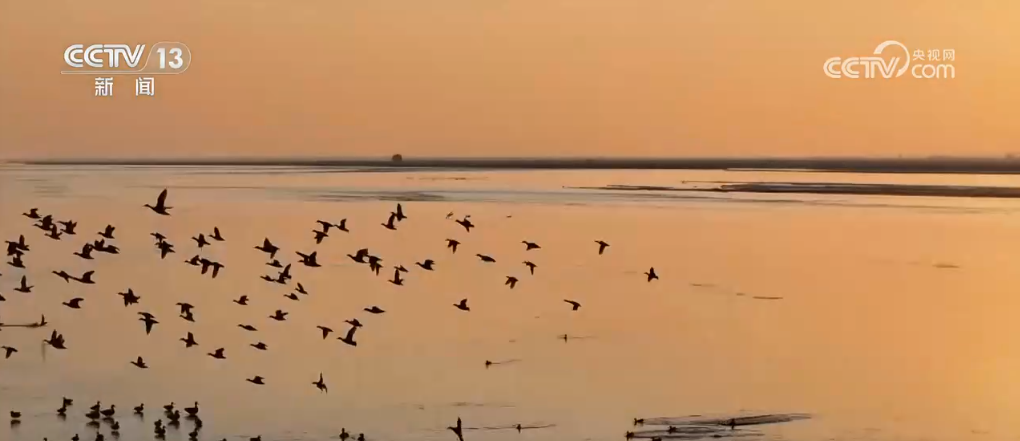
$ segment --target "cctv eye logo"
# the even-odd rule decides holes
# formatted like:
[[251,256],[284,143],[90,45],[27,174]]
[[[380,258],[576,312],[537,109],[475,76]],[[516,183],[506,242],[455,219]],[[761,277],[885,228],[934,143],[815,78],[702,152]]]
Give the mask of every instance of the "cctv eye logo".
[[[823,66],[824,73],[831,78],[849,78],[853,79],[862,78],[871,79],[880,77],[886,79],[902,77],[908,70],[914,78],[931,79],[946,79],[955,78],[955,68],[953,64],[944,62],[955,61],[955,50],[951,49],[938,50],[930,49],[926,51],[918,49],[913,52],[913,59],[907,47],[898,41],[888,40],[878,45],[871,56],[859,57],[833,57],[826,60]],[[944,63],[924,63],[924,61],[940,61]],[[922,61],[912,65],[910,61]]]
[[[192,56],[190,49],[182,42],[159,42],[152,46],[142,67],[138,68],[147,45],[139,44],[132,47],[127,44],[73,44],[67,47],[63,55],[65,64],[72,69],[60,71],[64,74],[180,74],[189,68]],[[122,65],[130,69],[122,69]]]

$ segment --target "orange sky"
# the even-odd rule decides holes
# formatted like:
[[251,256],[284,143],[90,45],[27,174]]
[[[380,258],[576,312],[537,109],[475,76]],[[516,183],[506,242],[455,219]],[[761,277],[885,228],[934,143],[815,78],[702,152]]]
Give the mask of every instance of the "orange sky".
[[[1020,29],[1020,2],[984,0],[926,0],[833,2],[812,0],[334,0],[280,1],[258,0],[112,0],[97,4],[70,0],[38,2],[5,0],[0,1],[0,157],[300,155],[363,156],[401,153],[410,156],[542,156],[925,155],[929,154],[982,155],[1020,151],[1020,124],[1010,106],[1020,103]],[[159,41],[181,41],[190,46],[195,60],[186,74],[156,78],[156,98],[134,97],[134,76],[116,77],[114,98],[93,97],[93,75],[61,76],[63,51],[69,44],[122,43],[151,45]],[[956,49],[956,79],[837,80],[826,77],[821,67],[828,57],[868,56],[879,42],[895,38],[911,49]]]

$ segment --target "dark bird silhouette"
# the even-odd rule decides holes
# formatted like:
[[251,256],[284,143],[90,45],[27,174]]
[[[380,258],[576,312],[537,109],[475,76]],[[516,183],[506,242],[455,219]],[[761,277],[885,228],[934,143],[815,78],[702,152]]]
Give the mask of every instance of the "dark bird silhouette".
[[470,232],[471,228],[475,227],[475,226],[466,216],[465,218],[460,220],[456,220],[457,223],[464,227],[467,232]]
[[188,312],[180,314],[180,317],[187,321],[194,323],[195,321],[193,313],[189,310]]
[[214,227],[214,232],[210,236],[213,240],[218,241],[225,241],[225,240],[222,236],[218,227]]
[[[98,420],[102,416],[99,410],[97,409],[93,409],[84,415],[88,418],[94,422],[94,420]],[[97,422],[96,425],[98,426]]]
[[5,301],[6,301],[6,299],[1,293],[0,295],[0,302]]
[[330,328],[323,326],[322,325],[316,327],[322,331],[322,338],[325,340],[330,333],[334,331]]
[[139,368],[144,369],[148,368],[148,367],[145,363],[142,357],[138,356],[136,360],[131,362],[131,364],[132,364]]
[[300,252],[295,252],[302,258],[301,263],[309,267],[317,267],[321,266],[317,263],[317,252],[313,252],[307,255]]
[[6,351],[5,352],[5,359],[10,359],[11,355],[18,352],[16,348],[8,346],[0,346],[0,350]]
[[403,279],[400,278],[400,269],[395,269],[393,279],[388,281],[391,283],[398,286],[403,285]]
[[258,330],[254,327],[250,325],[242,324],[240,324],[237,326],[248,331],[252,331],[253,332]]
[[13,289],[16,291],[24,293],[31,293],[31,289],[35,286],[29,286],[27,283],[27,276],[23,275],[21,279],[20,286]]
[[522,241],[522,243],[526,245],[526,251],[529,251],[535,249],[539,249],[541,248],[538,244],[526,241]]
[[88,260],[93,260],[93,257],[91,255],[93,248],[92,244],[85,243],[82,248],[81,252],[74,252],[73,254],[83,259]]
[[456,426],[452,426],[448,427],[448,430],[450,430],[457,436],[459,441],[463,441],[462,424],[461,419],[458,417]]
[[75,229],[78,223],[70,220],[68,221],[59,221],[58,223],[62,225],[64,234],[72,235],[76,235]]
[[[316,222],[320,225],[322,229],[322,233],[328,233],[329,229],[335,225],[331,222],[327,222],[322,220],[317,220]],[[312,230],[315,231],[317,230]]]
[[268,238],[265,238],[263,245],[254,247],[254,248],[270,255],[270,259],[274,259],[277,251],[279,251],[279,248],[271,243]]
[[433,266],[435,262],[431,259],[426,259],[425,261],[421,262],[416,262],[416,265],[426,270],[430,271],[434,270]]
[[134,408],[134,413],[137,415],[143,415],[144,413],[144,403],[142,403],[135,407]]
[[461,310],[466,311],[470,311],[470,309],[467,304],[467,299],[463,299],[458,303],[453,305],[456,307]]
[[347,256],[357,263],[366,263],[365,259],[369,256],[369,251],[366,247],[365,249],[359,249],[355,255],[347,254]]
[[34,226],[44,231],[48,231],[54,227],[52,215],[46,215],[39,220]]
[[581,304],[577,302],[572,300],[564,299],[564,303],[565,302],[571,305],[572,305],[572,310],[576,311],[580,308]]
[[150,334],[153,326],[159,323],[154,316],[146,312],[139,312],[138,314],[143,317],[139,318],[139,320],[145,322],[146,335]]
[[347,219],[345,218],[341,220],[339,224],[334,224],[334,228],[335,226],[339,231],[350,232],[349,231],[346,226],[346,223]]
[[352,326],[348,331],[346,335],[338,338],[338,340],[342,341],[347,344],[351,346],[357,346],[357,342],[354,339],[355,333],[359,326]]
[[505,285],[509,285],[512,290],[515,286],[518,280],[516,277],[512,276],[507,276],[506,280]]
[[114,416],[115,412],[115,405],[111,405],[109,409],[102,410],[100,413],[105,417],[107,418],[111,418]]
[[14,254],[11,260],[8,264],[9,265],[16,268],[23,269],[25,268],[24,263],[22,257],[22,255],[18,254]]
[[345,320],[345,323],[347,323],[351,325],[356,327],[360,327],[363,326],[360,321],[356,318],[353,319]]
[[[258,385],[264,385],[264,378],[260,376],[256,376],[250,379],[245,379],[249,382]],[[260,440],[262,438],[258,437],[259,441]]]
[[115,230],[115,227],[111,225],[107,225],[104,230],[104,231],[98,233],[100,236],[106,239],[114,239],[114,235],[113,234]]
[[477,258],[478,256],[482,262],[493,263],[497,262],[496,261],[495,259],[489,256],[481,254],[476,254]]
[[255,344],[250,344],[250,346],[263,351],[267,350],[268,348],[266,344],[262,342],[258,342]]
[[168,242],[163,241],[158,243],[157,246],[161,253],[161,259],[165,259],[169,253],[175,253],[175,251],[172,244]]
[[69,274],[62,270],[60,271],[52,271],[52,273],[63,279],[66,283],[69,283],[70,279],[74,278],[73,277],[69,275]]
[[194,307],[194,306],[188,303],[185,303],[179,302],[175,304],[180,308],[180,314],[186,314],[192,311]]
[[21,413],[16,411],[10,411],[10,416],[12,420],[16,420],[20,419],[21,415]]
[[22,213],[22,215],[31,219],[38,219],[41,217],[38,213],[38,208],[31,208],[28,213]]
[[285,297],[292,300],[297,301],[300,299],[297,295],[293,293],[290,293],[283,296]]
[[201,249],[205,246],[210,244],[205,238],[204,234],[200,234],[196,237],[192,237],[193,240],[196,241],[198,248]]
[[155,239],[157,244],[166,240],[166,236],[159,232],[154,232],[149,234]]
[[194,346],[198,345],[198,343],[195,339],[193,333],[189,332],[185,338],[178,339],[186,344],[186,348],[190,348]]
[[381,225],[390,230],[396,230],[395,225],[394,223],[397,217],[396,213],[391,213],[386,223],[382,223]]
[[377,306],[373,306],[369,308],[365,308],[364,311],[374,314],[380,314],[386,312]]
[[140,298],[133,293],[132,289],[129,288],[127,291],[128,292],[118,293],[123,299],[125,307],[132,304],[136,304],[139,302]]
[[65,306],[72,309],[80,309],[80,306],[81,302],[85,299],[81,298],[74,298],[70,300],[71,301],[61,303]]
[[[62,405],[61,407],[57,409],[57,415],[62,419],[66,417],[67,406],[66,405]],[[43,441],[46,441],[45,437]]]
[[157,201],[156,206],[152,206],[148,204],[145,204],[145,207],[149,208],[156,213],[162,215],[169,216],[168,210],[169,210],[173,207],[165,206],[168,192],[165,188],[159,195]]
[[328,234],[324,231],[312,230],[315,236],[315,240],[316,244],[321,244],[322,240],[327,237],[328,237]]
[[58,231],[55,225],[51,225],[51,227],[48,231],[47,237],[48,237],[55,240],[60,240],[62,233]]
[[243,295],[238,298],[238,299],[232,301],[235,303],[243,306],[247,305],[248,297],[247,295]]
[[87,271],[79,278],[72,278],[75,280],[80,283],[85,284],[95,284],[95,283],[92,278],[94,271]]
[[223,360],[221,359],[226,359],[224,352],[225,352],[225,348],[219,348],[214,351],[214,352],[206,354],[213,358]]
[[598,244],[599,244],[599,252],[598,250],[599,255],[602,255],[605,250],[609,245],[609,244],[601,240],[598,240],[594,242]]
[[396,208],[396,212],[392,214],[395,216],[395,217],[397,221],[401,221],[408,218],[408,217],[404,215],[402,208],[402,204],[398,203]]
[[537,265],[532,262],[528,261],[524,261],[523,264],[529,268],[531,275],[534,275],[534,272]]
[[113,245],[106,245],[105,239],[95,240],[93,244],[93,248],[98,252],[101,252],[111,254],[119,254],[119,248]]
[[274,259],[273,261],[266,264],[268,266],[269,266],[276,268],[282,268],[283,266],[279,261]]
[[268,317],[270,318],[277,321],[285,321],[286,317],[289,313],[281,311],[282,310],[276,310],[275,314]]
[[406,273],[410,272],[402,265],[399,265],[394,267],[397,271]]
[[650,282],[654,279],[658,279],[659,278],[656,274],[654,268],[655,267],[651,267],[648,271],[644,273],[647,277],[647,281]]
[[305,289],[301,283],[297,283],[297,285],[296,292],[297,292],[304,295],[308,295],[308,293]]
[[197,254],[195,255],[190,259],[183,261],[187,264],[193,266],[202,266],[201,260],[202,260],[201,256]]
[[311,384],[315,385],[321,392],[328,393],[328,389],[327,386],[324,381],[323,375],[324,374],[320,373],[318,381]]
[[48,340],[44,340],[44,344],[45,343],[49,345],[55,349],[66,349],[65,342],[63,335],[54,330]]
[[5,241],[8,245],[8,252],[9,256],[12,248],[19,251],[26,252],[30,251],[30,247],[27,244],[24,235],[20,235],[18,242],[9,241]]
[[190,407],[184,408],[185,412],[191,417],[195,417],[198,415],[199,411],[199,405],[197,401],[196,400],[193,407]]
[[[174,407],[175,403],[171,402],[170,404],[166,405],[163,406],[165,411],[165,413],[171,413],[174,411]],[[156,425],[161,425],[161,421],[157,421]]]
[[213,269],[212,274],[212,278],[216,278],[219,272],[219,270],[225,267],[223,264],[203,258],[198,262],[202,265],[202,269],[201,273],[205,275],[210,267]]
[[284,268],[279,274],[278,280],[280,280],[285,281],[281,283],[283,283],[287,280],[291,279],[292,278],[291,274],[290,276],[291,264],[287,264]]

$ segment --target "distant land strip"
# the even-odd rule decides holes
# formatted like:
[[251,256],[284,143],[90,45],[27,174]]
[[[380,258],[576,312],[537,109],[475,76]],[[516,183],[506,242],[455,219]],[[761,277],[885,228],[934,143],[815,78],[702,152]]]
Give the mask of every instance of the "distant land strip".
[[911,158],[839,158],[833,157],[811,158],[605,158],[431,158],[427,157],[379,158],[313,158],[309,157],[283,158],[224,158],[192,158],[132,159],[113,158],[37,159],[7,160],[7,164],[40,165],[88,165],[97,166],[110,165],[133,166],[254,166],[339,167],[445,169],[616,169],[649,169],[801,171],[880,173],[1020,174],[1020,159],[1011,157],[1003,158],[968,158],[946,157]]

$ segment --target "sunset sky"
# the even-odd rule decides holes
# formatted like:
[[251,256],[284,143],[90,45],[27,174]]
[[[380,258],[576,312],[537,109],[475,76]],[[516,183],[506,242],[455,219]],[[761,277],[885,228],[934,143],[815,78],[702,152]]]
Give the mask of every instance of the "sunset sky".
[[[833,2],[813,0],[313,0],[292,2],[263,0],[115,0],[102,2],[0,0],[0,157],[381,156],[399,152],[407,156],[634,156],[997,155],[1020,152],[1020,85],[1020,2],[984,0],[926,0]],[[61,75],[64,48],[72,44],[118,43],[151,45],[160,41],[180,41],[190,46],[194,59],[184,75],[156,77],[156,97],[134,97],[134,76],[116,76],[113,97],[94,97],[93,75]],[[955,49],[956,79],[831,79],[824,75],[822,65],[830,57],[868,56],[884,40],[898,40],[911,49]]]

